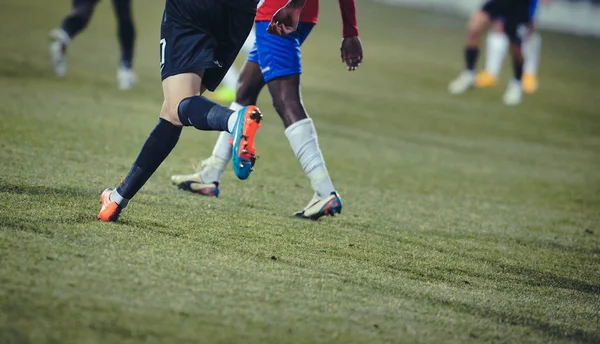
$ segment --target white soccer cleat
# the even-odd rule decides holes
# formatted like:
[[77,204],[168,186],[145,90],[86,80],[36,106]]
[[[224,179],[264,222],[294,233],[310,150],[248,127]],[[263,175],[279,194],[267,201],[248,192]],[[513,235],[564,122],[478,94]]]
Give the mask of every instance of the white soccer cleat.
[[194,174],[186,175],[172,175],[171,180],[172,184],[178,187],[178,189],[206,196],[213,197],[218,197],[219,193],[218,182],[206,183],[199,172]]
[[133,69],[121,66],[117,72],[117,82],[119,90],[129,90],[133,88],[136,84],[137,78],[133,70]]
[[512,80],[509,84],[504,94],[503,99],[505,105],[512,106],[520,104],[522,101],[523,95],[523,91],[521,82],[516,80]]
[[297,217],[314,220],[318,220],[320,217],[329,215],[334,217],[334,214],[341,214],[342,206],[342,202],[340,197],[336,192],[332,192],[326,199],[320,200],[315,196],[303,210],[299,211],[294,214]]
[[50,55],[51,61],[55,74],[60,77],[64,77],[66,75],[68,66],[67,62],[66,51],[68,45],[70,41],[70,38],[64,30],[58,28],[52,30],[49,35],[51,41],[50,48]]
[[206,174],[207,169],[213,169],[218,168],[214,165],[220,163],[212,156],[201,162],[200,169],[197,173],[186,175],[172,175],[171,180],[172,184],[176,186],[180,189],[186,191],[210,197],[219,197],[219,183],[216,181],[206,182],[202,176],[202,174]]
[[465,70],[454,80],[449,84],[448,89],[451,94],[456,95],[462,94],[474,86],[475,82],[475,74],[471,71]]

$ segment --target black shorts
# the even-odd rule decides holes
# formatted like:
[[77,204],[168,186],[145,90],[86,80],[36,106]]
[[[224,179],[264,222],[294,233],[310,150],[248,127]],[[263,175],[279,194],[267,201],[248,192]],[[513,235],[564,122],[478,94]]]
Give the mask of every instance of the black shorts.
[[531,23],[530,6],[531,8],[531,0],[489,0],[483,5],[482,10],[488,14],[492,20],[501,19],[503,22],[504,29],[511,42],[515,42],[520,43],[526,34]]
[[185,73],[196,73],[204,70],[203,86],[213,92],[219,84],[237,56],[252,28],[256,11],[257,0],[166,0],[161,29],[160,52],[160,65],[162,81],[170,76]]

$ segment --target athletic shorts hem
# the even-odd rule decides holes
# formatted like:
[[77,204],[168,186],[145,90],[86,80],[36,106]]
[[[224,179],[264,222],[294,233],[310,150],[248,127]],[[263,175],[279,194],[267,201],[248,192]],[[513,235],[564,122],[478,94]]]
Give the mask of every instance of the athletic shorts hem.
[[265,75],[263,75],[263,78],[266,84],[273,80],[279,78],[294,75],[300,75],[302,74],[302,70],[298,70],[300,71],[279,71],[276,73]]
[[194,65],[173,69],[165,73],[161,73],[161,80],[163,81],[167,78],[171,76],[182,74],[191,73],[199,73],[197,72],[208,70],[206,69],[216,68],[214,62],[210,61],[211,62],[208,61],[202,64]]

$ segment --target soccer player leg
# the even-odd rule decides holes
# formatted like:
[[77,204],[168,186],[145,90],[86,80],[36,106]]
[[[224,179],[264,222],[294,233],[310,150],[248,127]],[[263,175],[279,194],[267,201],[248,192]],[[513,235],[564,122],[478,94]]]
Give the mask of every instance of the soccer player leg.
[[257,22],[257,43],[261,68],[272,98],[274,106],[282,120],[285,127],[285,134],[289,141],[293,151],[310,181],[314,192],[313,198],[305,208],[295,213],[296,216],[315,220],[323,216],[341,213],[342,205],[341,199],[336,192],[327,170],[323,156],[318,144],[317,134],[312,120],[307,114],[302,102],[300,94],[301,55],[300,47],[314,25],[306,23],[300,23],[297,31],[292,34],[282,37],[266,34],[266,28],[267,22]]
[[[167,0],[161,31],[160,50],[164,100],[158,123],[147,139],[126,177],[116,189],[108,188],[101,195],[102,208],[97,217],[104,221],[116,221],[130,200],[142,187],[174,148],[179,138],[183,126],[193,126],[200,130],[224,130],[242,132],[236,139],[245,143],[244,147],[250,146],[254,138],[249,133],[247,127],[256,126],[257,110],[248,109],[236,113],[197,95],[205,89],[214,90],[220,81],[217,74],[208,75],[206,71],[220,66],[216,51],[219,45],[219,40],[215,40],[215,32],[207,33],[190,23],[185,26],[185,19],[176,17],[178,13],[186,13],[191,9],[175,7],[186,7],[187,3]],[[194,17],[205,19],[213,14],[200,11]],[[219,5],[212,5],[211,9],[219,9]]]
[[522,41],[528,32],[528,17],[524,17],[519,11],[515,11],[511,16],[507,17],[505,25],[505,29],[510,41],[510,47],[513,66],[514,78],[509,83],[507,89],[504,94],[503,100],[506,105],[517,105],[521,103],[523,95],[522,85],[523,67],[524,61],[522,49]]
[[66,75],[68,65],[67,64],[66,51],[70,41],[86,27],[92,15],[98,0],[73,0],[73,11],[63,21],[61,27],[51,30],[49,36],[51,41],[50,50],[51,63],[56,74],[61,77]]
[[509,41],[504,32],[503,24],[501,20],[495,20],[492,25],[492,27],[489,31],[486,40],[486,57],[485,70],[477,74],[476,80],[475,82],[476,86],[481,88],[494,87],[497,83],[504,59],[509,47]]
[[[232,136],[228,131],[221,132],[213,149],[212,155],[208,158],[202,161],[198,172],[193,174],[185,175],[175,175],[171,177],[172,184],[183,190],[207,196],[218,196],[220,179],[223,174],[232,155]],[[246,106],[255,105],[259,94],[264,86],[263,77],[257,62],[257,54],[254,49],[249,56],[247,61],[242,68],[238,84],[236,99],[229,107],[232,110],[237,111]]]
[[524,67],[523,86],[525,93],[534,93],[539,86],[538,73],[541,55],[542,38],[535,28],[535,24],[534,23],[539,1],[537,0],[531,0],[531,4],[529,14],[530,15],[531,27],[530,33],[524,42],[523,50],[525,60]]
[[479,45],[482,34],[484,30],[491,22],[491,18],[495,18],[495,5],[495,0],[490,0],[482,9],[474,13],[471,18],[468,25],[466,42],[464,52],[465,64],[465,68],[458,77],[451,82],[448,87],[449,92],[456,95],[464,93],[474,85],[475,81],[475,68],[479,53]]
[[135,29],[131,9],[131,0],[112,0],[114,12],[117,19],[118,29],[118,35],[121,51],[121,59],[117,74],[117,81],[119,89],[124,90],[129,90],[135,85],[136,79],[135,73],[133,71],[133,59],[135,39]]
[[522,83],[524,92],[528,94],[531,94],[537,91],[539,84],[538,74],[540,62],[541,54],[542,38],[538,32],[534,30],[523,42],[523,46],[524,66]]

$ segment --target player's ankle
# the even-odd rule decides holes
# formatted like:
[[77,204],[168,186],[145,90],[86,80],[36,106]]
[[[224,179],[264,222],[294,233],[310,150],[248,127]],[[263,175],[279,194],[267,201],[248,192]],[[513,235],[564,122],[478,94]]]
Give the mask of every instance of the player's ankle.
[[112,202],[116,202],[121,208],[125,208],[129,202],[130,200],[125,198],[121,195],[119,193],[117,190],[115,190],[110,194],[109,199]]

